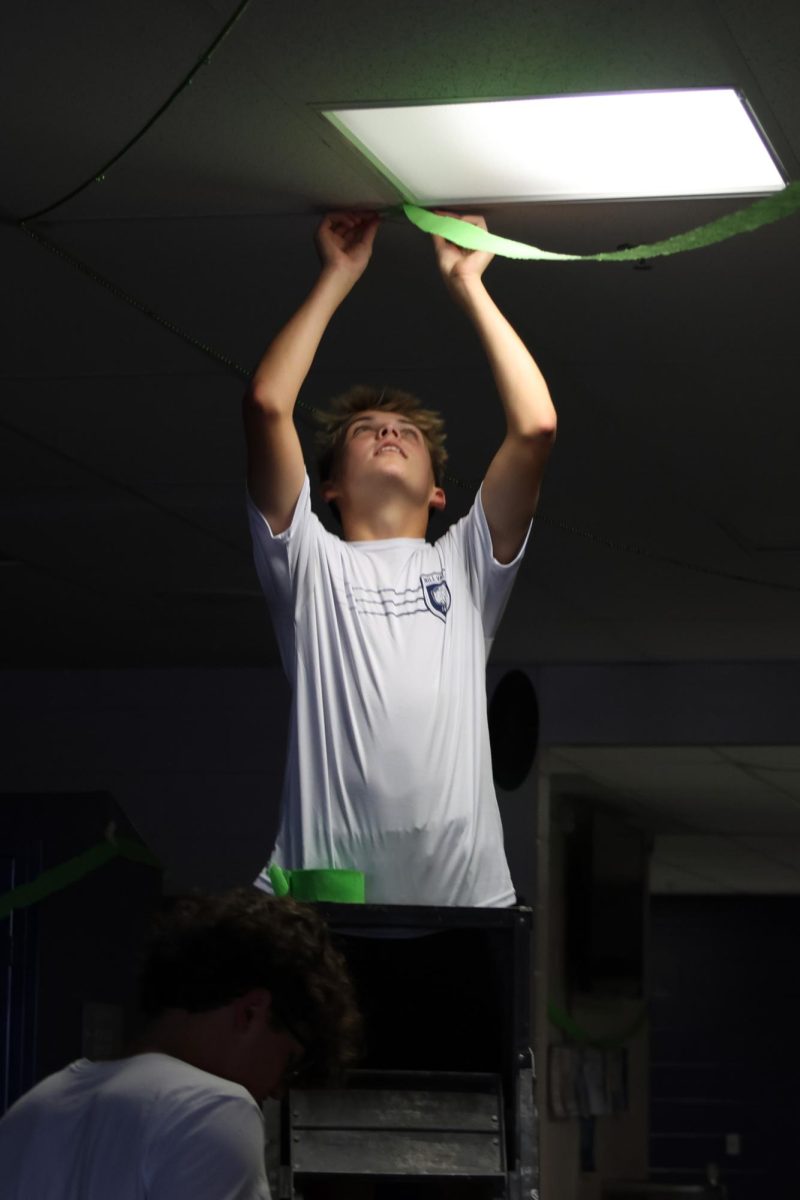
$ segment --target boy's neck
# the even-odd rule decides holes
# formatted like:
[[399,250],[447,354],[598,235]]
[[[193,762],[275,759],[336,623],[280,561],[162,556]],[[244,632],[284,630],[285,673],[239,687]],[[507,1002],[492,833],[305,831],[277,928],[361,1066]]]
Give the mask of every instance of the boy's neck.
[[373,508],[367,513],[342,512],[341,517],[344,540],[350,542],[388,540],[402,538],[425,539],[429,520],[429,510],[409,509],[406,505],[389,504]]

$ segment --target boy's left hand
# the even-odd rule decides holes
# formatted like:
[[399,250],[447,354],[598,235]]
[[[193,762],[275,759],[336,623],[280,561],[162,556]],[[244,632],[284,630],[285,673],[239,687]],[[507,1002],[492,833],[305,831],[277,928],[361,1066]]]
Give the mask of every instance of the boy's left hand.
[[[462,279],[479,279],[493,258],[493,254],[481,251],[466,249],[458,246],[439,235],[431,234],[439,266],[446,283],[456,283]],[[440,210],[431,210],[442,216],[452,216],[486,230],[487,226],[485,218],[478,215],[466,215],[444,212]]]

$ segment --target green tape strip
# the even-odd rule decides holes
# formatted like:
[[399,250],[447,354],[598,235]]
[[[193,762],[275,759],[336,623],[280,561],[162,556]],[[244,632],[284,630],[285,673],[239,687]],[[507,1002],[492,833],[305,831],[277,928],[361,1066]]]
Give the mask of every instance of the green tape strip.
[[600,1049],[616,1049],[624,1045],[644,1024],[649,1014],[646,1003],[630,1024],[621,1032],[614,1036],[597,1037],[581,1028],[569,1014],[561,1010],[554,1002],[550,1001],[548,1005],[548,1020],[560,1029],[575,1041],[585,1045]]
[[690,231],[653,243],[620,250],[589,255],[575,255],[547,251],[531,245],[492,234],[456,217],[438,215],[411,204],[403,204],[402,209],[409,220],[425,233],[437,234],[466,249],[484,251],[505,257],[522,260],[561,261],[627,262],[670,255],[711,245],[782,219],[796,213],[800,207],[800,183],[794,182],[781,191],[759,200],[749,206]]
[[114,842],[102,843],[59,865],[42,873],[29,883],[21,885],[0,897],[0,920],[16,909],[30,906],[44,899],[48,896],[77,882],[86,875],[118,857],[160,868],[160,864],[147,848],[139,843],[125,839],[119,839]]

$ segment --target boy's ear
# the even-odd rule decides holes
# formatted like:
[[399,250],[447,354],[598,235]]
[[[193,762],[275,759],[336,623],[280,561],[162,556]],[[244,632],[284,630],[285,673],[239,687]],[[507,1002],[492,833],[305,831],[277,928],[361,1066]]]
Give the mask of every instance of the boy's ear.
[[446,496],[444,490],[440,487],[434,487],[429,502],[429,508],[440,511],[445,509],[446,504]]
[[337,490],[335,483],[331,480],[328,480],[320,484],[320,493],[323,499],[327,503],[329,503],[336,498]]
[[269,1020],[271,1009],[271,994],[269,990],[264,988],[254,988],[231,1001],[235,1026],[243,1030],[254,1024],[263,1024],[265,1020]]

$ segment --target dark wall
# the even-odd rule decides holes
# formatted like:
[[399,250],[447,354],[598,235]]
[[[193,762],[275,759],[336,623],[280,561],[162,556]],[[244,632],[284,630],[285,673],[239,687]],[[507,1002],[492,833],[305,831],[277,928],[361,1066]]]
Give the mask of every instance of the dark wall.
[[[0,1048],[0,1109],[40,1079],[84,1054],[96,1057],[118,1054],[137,1025],[136,997],[139,957],[146,926],[161,901],[161,872],[147,865],[116,858],[0,922],[0,946],[9,987],[0,998],[0,1013],[9,1035]],[[101,841],[111,821],[120,837],[135,838],[111,795],[102,793],[0,796],[0,856],[15,868],[5,882],[17,887],[75,858]]]
[[[659,896],[652,898],[650,954],[652,1009],[651,1034],[651,1175],[675,1182],[696,1182],[711,1161],[718,1164],[732,1200],[798,1200],[800,1184],[800,897]],[[735,1155],[726,1134],[740,1137],[741,1153]]]

